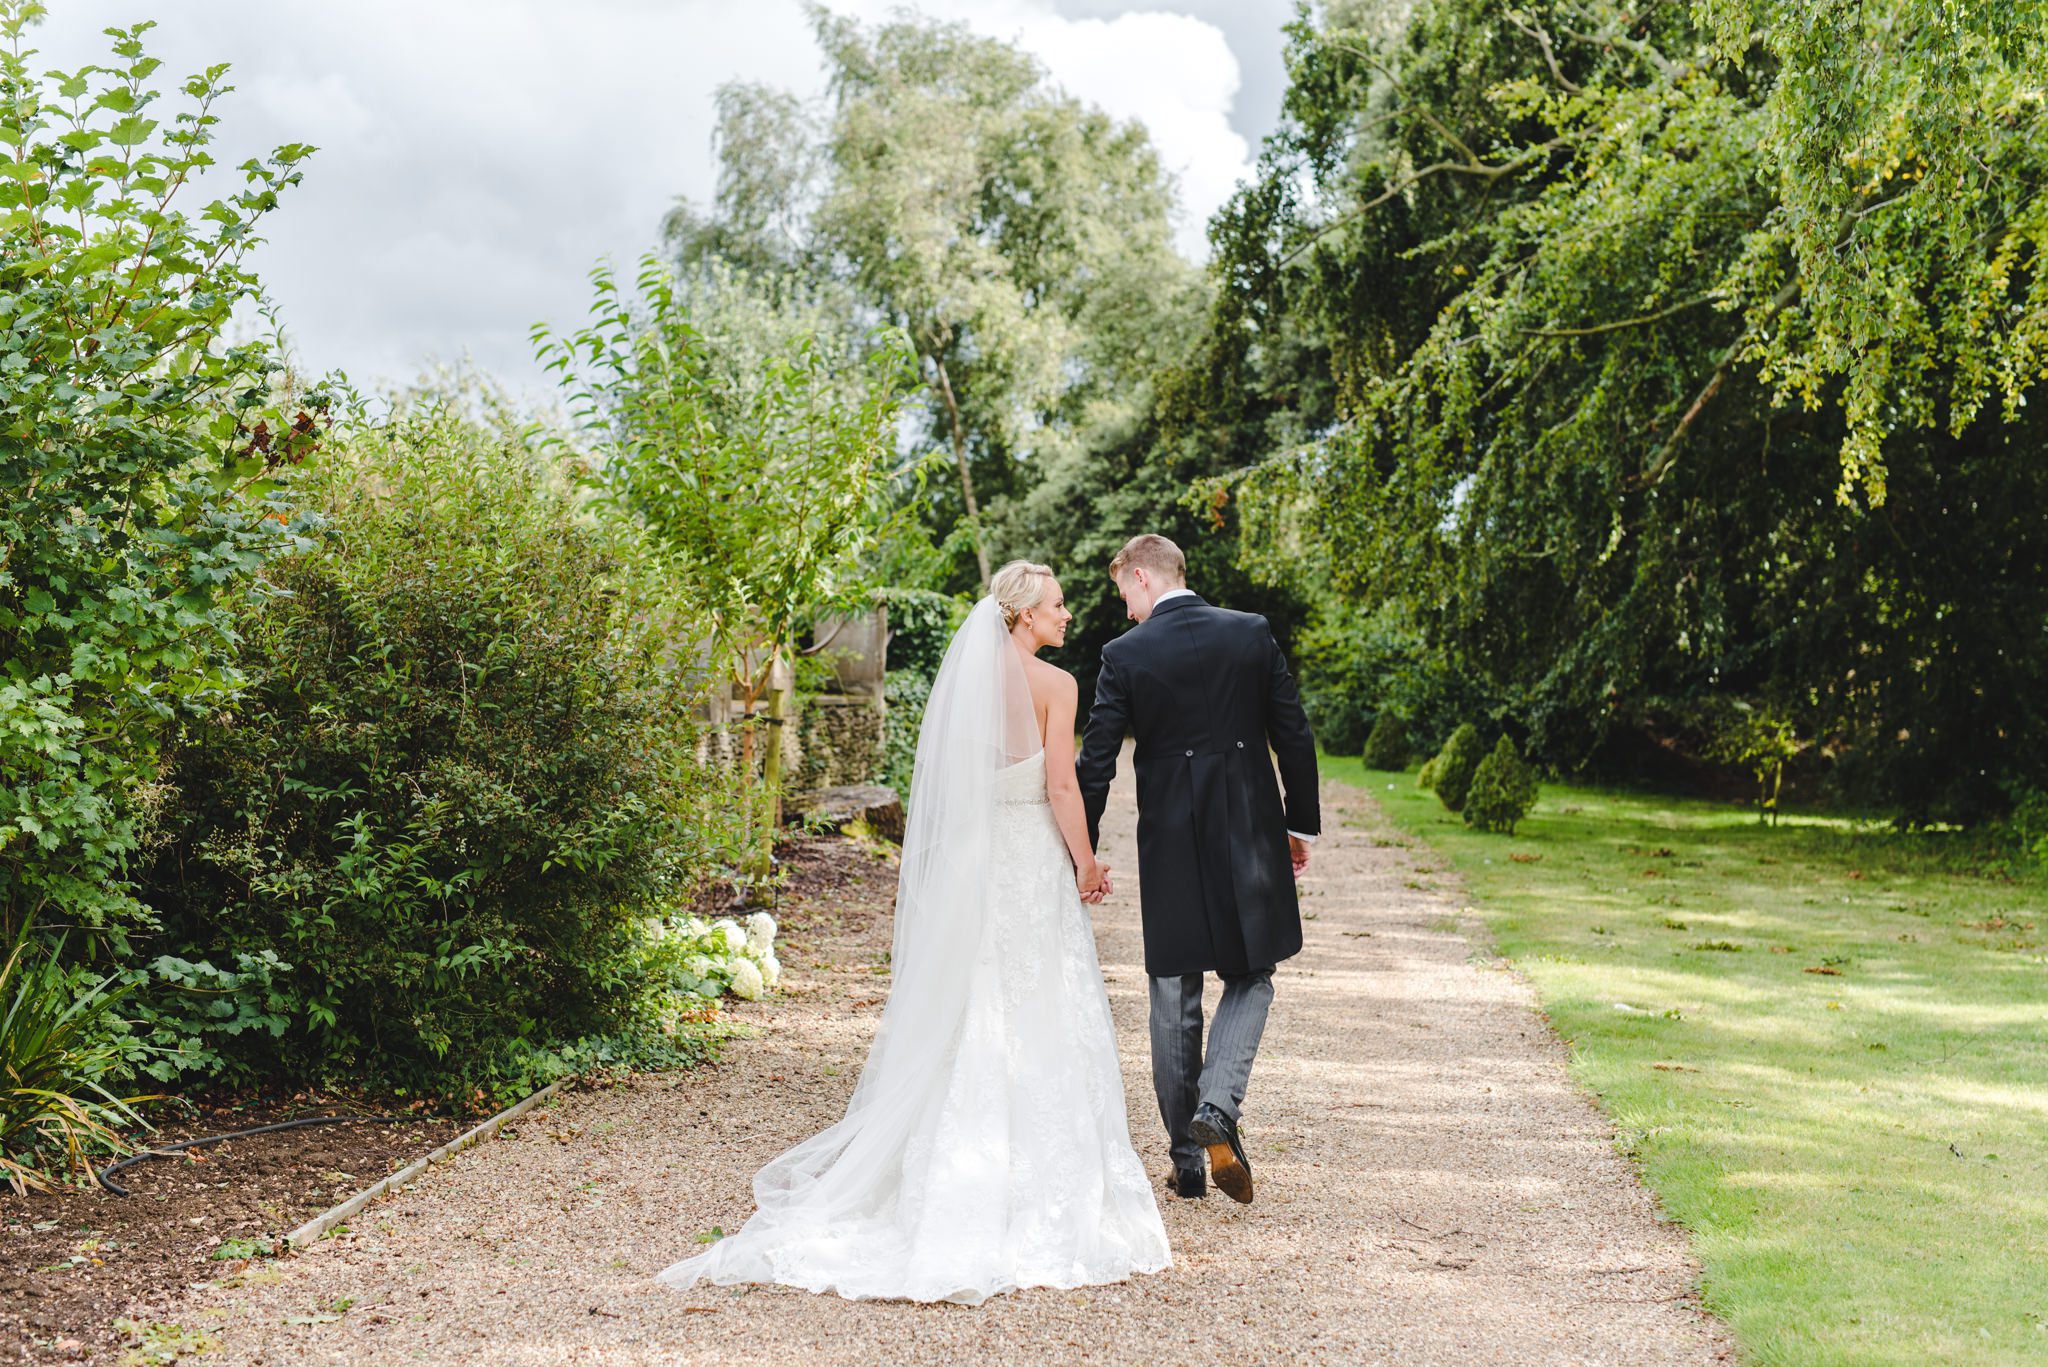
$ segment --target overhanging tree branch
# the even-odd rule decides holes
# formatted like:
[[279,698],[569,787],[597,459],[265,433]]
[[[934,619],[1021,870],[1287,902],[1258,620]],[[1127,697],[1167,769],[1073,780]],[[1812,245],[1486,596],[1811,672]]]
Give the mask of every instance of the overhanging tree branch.
[[1691,68],[1673,61],[1648,42],[1628,36],[1616,26],[1597,34],[1588,34],[1560,27],[1560,35],[1575,42],[1602,48],[1617,48],[1635,55],[1652,67],[1667,81],[1675,83]]
[[1722,297],[1718,291],[1711,291],[1648,314],[1590,326],[1567,328],[1517,328],[1516,332],[1530,336],[1565,338],[1590,336],[1649,324]]
[[1776,295],[1760,316],[1752,318],[1735,340],[1724,350],[1713,372],[1689,405],[1670,435],[1652,457],[1641,479],[1642,487],[1650,487],[1660,482],[1675,464],[1678,449],[1693,422],[1718,392],[1752,336],[1759,327],[1774,318],[1798,298],[1801,288],[1801,281],[1795,276]]
[[1509,23],[1533,39],[1538,45],[1554,81],[1567,93],[1575,95],[1583,93],[1583,88],[1564,75],[1558,62],[1550,36],[1540,25],[1527,22],[1518,14],[1510,13],[1506,16]]
[[1504,162],[1488,163],[1476,159],[1432,163],[1397,179],[1379,194],[1313,230],[1280,258],[1279,265],[1288,264],[1322,237],[1353,222],[1426,179],[1443,174],[1469,175],[1490,183],[1526,166],[1543,154],[1570,143],[1570,138],[1561,135],[1529,147]]

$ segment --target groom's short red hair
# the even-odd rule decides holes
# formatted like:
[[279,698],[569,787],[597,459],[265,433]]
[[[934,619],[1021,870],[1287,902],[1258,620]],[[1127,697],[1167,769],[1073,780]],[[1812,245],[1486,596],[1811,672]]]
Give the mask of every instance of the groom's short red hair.
[[1113,580],[1119,579],[1128,570],[1141,567],[1151,575],[1177,583],[1185,582],[1185,557],[1176,544],[1166,537],[1155,534],[1142,534],[1131,539],[1119,550],[1110,563],[1109,571]]

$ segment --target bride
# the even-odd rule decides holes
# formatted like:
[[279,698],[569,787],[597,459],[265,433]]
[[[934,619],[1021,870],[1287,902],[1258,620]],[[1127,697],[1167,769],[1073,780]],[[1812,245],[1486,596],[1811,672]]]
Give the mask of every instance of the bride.
[[1171,1263],[1163,1223],[1130,1137],[1116,1043],[1088,916],[1081,903],[1108,892],[1107,872],[1091,850],[1073,763],[1077,688],[1071,675],[1034,657],[1039,648],[1062,643],[1070,617],[1049,567],[1017,561],[1002,568],[951,642],[928,702],[919,737],[895,914],[891,994],[857,1087],[842,1120],[769,1162],[754,1178],[757,1211],[741,1230],[658,1275],[666,1285],[778,1283],[849,1297],[980,1303],[991,1295],[1031,1286],[1072,1288],[1159,1270]]

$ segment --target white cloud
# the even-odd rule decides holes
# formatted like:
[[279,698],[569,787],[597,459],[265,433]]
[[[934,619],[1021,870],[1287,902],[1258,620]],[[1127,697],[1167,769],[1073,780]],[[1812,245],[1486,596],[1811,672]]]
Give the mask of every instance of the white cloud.
[[[257,263],[311,367],[345,366],[361,381],[407,377],[428,357],[451,359],[465,351],[515,383],[543,387],[526,335],[535,321],[575,325],[589,300],[585,275],[600,256],[628,259],[652,243],[659,219],[678,194],[703,202],[712,191],[713,92],[728,80],[754,80],[812,95],[823,88],[818,56],[798,0],[735,5],[717,0],[591,0],[572,6],[540,0],[363,0],[314,6],[247,0],[190,0],[167,9],[148,0],[70,0],[35,36],[47,64],[68,67],[105,56],[100,29],[163,13],[149,49],[167,62],[160,78],[229,60],[238,90],[222,107],[220,160],[230,165],[281,142],[309,142],[321,148],[267,231]],[[1201,225],[1247,167],[1247,146],[1226,122],[1239,79],[1237,62],[1218,28],[1185,15],[1151,10],[1102,19],[1062,19],[1042,0],[932,0],[926,10],[1023,43],[1070,93],[1145,123],[1182,185],[1184,250],[1201,251]],[[865,18],[886,18],[893,4],[857,0],[847,8]]]
[[[1013,41],[1039,58],[1056,84],[1118,119],[1142,122],[1179,187],[1181,206],[1176,238],[1183,253],[1198,260],[1206,256],[1205,226],[1209,217],[1251,171],[1251,146],[1230,124],[1231,107],[1240,87],[1240,65],[1220,27],[1187,14],[1154,9],[1127,12],[1110,19],[1062,17],[1044,0],[926,0],[918,8],[937,17],[965,22],[976,31]],[[900,7],[892,0],[854,0],[842,8],[869,20],[888,17]]]
[[1184,16],[1151,13],[1122,16],[1113,22],[1087,21],[1105,33],[1070,33],[1071,55],[1062,53],[1058,39],[1047,34],[1044,56],[1067,88],[1117,117],[1138,119],[1146,124],[1165,164],[1179,180],[1181,215],[1178,237],[1183,252],[1195,260],[1207,258],[1206,225],[1210,216],[1252,172],[1249,143],[1230,125],[1231,105],[1240,85],[1239,65],[1219,28]]

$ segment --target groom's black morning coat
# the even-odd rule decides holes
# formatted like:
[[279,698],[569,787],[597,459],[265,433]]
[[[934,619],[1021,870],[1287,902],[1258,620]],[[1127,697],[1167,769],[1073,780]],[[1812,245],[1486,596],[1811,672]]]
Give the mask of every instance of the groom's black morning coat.
[[[1094,843],[1125,733],[1135,736],[1140,891],[1147,974],[1160,977],[1206,972],[1237,974],[1267,970],[1301,949],[1302,932],[1286,833],[1320,834],[1315,745],[1290,672],[1264,617],[1213,607],[1195,595],[1181,595],[1156,605],[1148,619],[1105,646],[1096,694],[1076,768]],[[1284,807],[1268,746],[1285,785]]]

